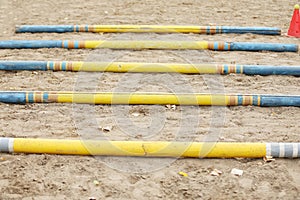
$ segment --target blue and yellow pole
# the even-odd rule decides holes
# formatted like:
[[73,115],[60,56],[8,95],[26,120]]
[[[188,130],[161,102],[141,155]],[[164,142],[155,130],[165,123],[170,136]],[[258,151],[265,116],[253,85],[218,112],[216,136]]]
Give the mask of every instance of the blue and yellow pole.
[[250,105],[255,106],[269,107],[288,106],[300,107],[300,96],[269,95],[243,95],[237,94],[233,95],[223,94],[203,94],[199,93],[191,94],[186,94],[182,93],[178,94],[168,93],[120,93],[98,92],[91,93],[79,92],[46,92],[28,91],[24,92],[6,91],[2,91],[0,94],[0,102],[5,103],[25,104],[26,103],[68,103],[91,104],[107,104],[111,105],[115,104],[134,105],[141,105],[139,104],[150,105],[156,104],[165,105],[169,104],[182,105],[218,106],[246,106]]
[[91,41],[51,40],[2,40],[0,43],[0,49],[24,49],[28,48],[32,49],[43,48],[55,48],[78,49],[94,49],[98,48],[121,49],[133,49],[137,50],[148,49],[160,49],[181,50],[185,49],[196,50],[204,50],[227,51],[263,51],[286,52],[298,52],[298,44],[268,43],[262,43],[240,42],[221,42],[199,41],[162,41],[144,40],[137,41],[119,40],[107,40]]
[[278,28],[268,27],[247,27],[225,26],[186,26],[166,25],[168,26],[160,25],[22,25],[20,26],[16,26],[15,33],[25,33],[29,32],[32,33],[40,33],[44,32],[51,33],[79,32],[89,32],[100,33],[98,32],[107,33],[126,33],[130,32],[135,33],[184,33],[207,34],[227,34],[231,33],[238,34],[250,33],[254,34],[271,35],[280,35],[282,31]]
[[205,158],[233,158],[237,157],[252,158],[259,158],[268,156],[276,158],[300,158],[300,143],[244,143],[222,142],[211,143],[209,142],[178,142],[156,141],[115,141],[93,140],[76,140],[54,139],[43,139],[21,138],[0,138],[0,152],[4,153],[51,154],[74,155],[116,156],[125,156],[148,157],[182,157]]
[[289,75],[300,76],[300,66],[275,66],[253,65],[225,64],[193,64],[171,63],[148,63],[126,62],[78,62],[74,61],[70,62],[66,61],[0,61],[0,70],[40,70],[47,71],[45,70],[62,71],[71,71],[78,72],[76,71],[97,72],[106,72],[125,73],[129,72],[138,73],[172,73],[195,74],[229,74],[233,73],[237,74],[256,75]]

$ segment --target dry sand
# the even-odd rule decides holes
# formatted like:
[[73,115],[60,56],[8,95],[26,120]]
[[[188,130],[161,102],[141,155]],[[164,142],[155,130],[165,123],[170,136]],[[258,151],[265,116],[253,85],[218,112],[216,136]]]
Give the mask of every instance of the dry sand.
[[[0,169],[0,199],[88,199],[92,197],[99,199],[154,199],[158,198],[173,199],[189,198],[194,199],[300,199],[300,160],[278,159],[267,164],[261,159],[177,159],[107,158],[49,155],[15,155],[1,154]],[[101,106],[57,104],[10,105],[0,104],[0,128],[1,136],[46,138],[95,138],[133,140],[162,140],[201,141],[205,139],[216,139],[222,141],[263,142],[299,142],[299,126],[300,108],[285,107],[277,108],[243,107],[213,108],[209,107],[178,107],[174,110],[159,106]],[[249,41],[298,43],[299,39],[290,38],[282,36],[236,35],[211,35],[110,34],[71,33],[63,34],[14,34],[14,26],[22,24],[150,24],[207,25],[211,24],[241,26],[276,26],[286,32],[292,15],[294,2],[285,0],[248,1],[244,0],[196,1],[163,1],[153,0],[137,1],[121,0],[65,1],[59,0],[53,1],[9,1],[1,0],[0,39],[165,39],[235,41]],[[289,94],[300,95],[300,78],[288,76],[252,76],[236,75],[220,76],[165,74],[135,74],[48,72],[0,72],[0,90],[64,90],[87,91],[132,91],[208,92]],[[178,51],[128,51],[94,50],[37,49],[39,50],[0,50],[0,60],[71,60],[163,62],[205,62],[251,64],[299,65],[300,57],[295,53]],[[244,169],[244,173],[240,178],[230,174],[232,168]],[[209,174],[214,168],[223,172],[222,176],[214,177]],[[103,126],[113,127],[109,133],[100,132]],[[187,173],[188,177],[179,176],[180,171]]]

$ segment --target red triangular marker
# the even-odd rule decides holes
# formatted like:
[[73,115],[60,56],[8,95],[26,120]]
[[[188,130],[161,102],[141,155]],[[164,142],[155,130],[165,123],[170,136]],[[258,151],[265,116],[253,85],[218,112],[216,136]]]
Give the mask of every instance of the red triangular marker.
[[288,31],[288,35],[291,36],[300,38],[300,22],[299,9],[299,5],[295,5],[294,10],[293,16],[291,22],[290,21],[290,26]]

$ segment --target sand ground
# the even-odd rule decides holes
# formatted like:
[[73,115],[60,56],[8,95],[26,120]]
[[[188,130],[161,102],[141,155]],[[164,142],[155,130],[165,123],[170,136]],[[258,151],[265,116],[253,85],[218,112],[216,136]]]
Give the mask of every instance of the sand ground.
[[[154,199],[158,198],[171,199],[189,198],[194,199],[299,199],[300,189],[300,159],[278,159],[267,164],[261,159],[164,159],[118,158],[108,157],[104,158],[50,155],[15,155],[1,154],[0,169],[0,199],[88,199],[92,197],[99,199]],[[1,103],[0,108],[0,136],[46,138],[95,138],[133,140],[201,141],[205,139],[216,139],[220,141],[261,142],[300,142],[299,108],[221,107],[178,107],[174,110],[161,106],[101,106],[58,104],[6,105]],[[168,1],[148,0],[140,1],[118,0],[65,1],[17,0],[10,1],[0,0],[0,39],[80,39],[84,40],[109,39],[165,39],[233,41],[247,41],[299,43],[299,39],[281,36],[237,35],[217,35],[169,34],[165,35],[153,34],[101,34],[79,33],[55,34],[14,34],[14,26],[22,24],[146,24],[211,25],[209,24],[240,26],[275,26],[287,31],[293,10],[294,1],[280,0],[253,0],[211,1],[181,0]],[[237,75],[219,76],[167,74],[124,74],[102,73],[40,72],[0,72],[0,90],[62,90],[89,91],[210,92],[288,94],[300,95],[300,85],[299,78],[290,76],[251,76]],[[177,51],[128,51],[94,50],[37,49],[39,50],[0,50],[0,60],[51,60],[114,61],[165,62],[199,62],[284,65],[299,65],[300,58],[298,53]],[[240,178],[230,174],[232,168],[242,169],[244,173]],[[211,176],[210,173],[214,168],[223,172],[221,176]],[[101,127],[112,127],[112,131],[103,133]],[[187,173],[188,177],[179,176],[180,171]]]

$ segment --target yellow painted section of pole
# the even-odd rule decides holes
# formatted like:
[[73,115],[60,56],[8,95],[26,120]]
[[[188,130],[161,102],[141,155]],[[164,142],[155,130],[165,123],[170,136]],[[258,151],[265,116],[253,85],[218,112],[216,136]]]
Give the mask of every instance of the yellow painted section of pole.
[[171,73],[176,72],[174,73],[195,74],[213,74],[220,73],[216,64],[189,64],[167,63],[149,63],[127,62],[72,62],[73,71],[88,71],[93,72],[97,71],[102,72],[134,72],[138,73],[145,72],[149,73],[150,72],[161,73],[165,72],[166,73]]
[[[101,70],[106,68],[104,67],[103,66],[99,64],[100,65],[96,65],[96,63],[88,62],[84,63],[86,62],[72,62],[72,71],[88,71],[93,72],[93,70],[97,70],[101,71]],[[97,67],[98,66],[100,67]]]
[[106,40],[102,41],[84,41],[84,44],[85,48],[100,48],[121,49],[184,49],[197,50],[201,50],[208,49],[208,42],[206,41],[146,41],[148,40],[142,41],[118,40],[108,41],[110,40]]
[[266,155],[266,145],[263,143],[211,143],[189,142],[173,142],[157,141],[153,142],[145,141],[114,141],[80,140],[69,140],[47,139],[34,139],[18,138],[14,140],[13,148],[15,153],[63,154],[72,155],[91,155],[114,156],[134,156],[157,157],[193,157],[198,158],[200,157],[217,158],[248,157],[246,158],[263,157]]
[[92,49],[100,47],[100,45],[101,45],[105,42],[107,41],[102,41],[98,40],[100,41],[84,41],[84,44],[85,48],[89,49],[90,47]]
[[93,32],[99,32],[118,33],[116,32],[123,33],[127,32],[148,33],[201,33],[206,32],[206,27],[204,26],[193,26],[165,25],[167,26],[161,25],[94,25],[93,28]]
[[48,92],[49,99],[57,99],[57,103],[76,103],[99,104],[148,104],[150,105],[155,104],[166,105],[164,104],[187,105],[196,105],[211,106],[209,105],[223,106],[230,105],[230,97],[232,96],[221,94],[182,94],[160,93],[85,93],[77,92],[79,93],[69,92]]

